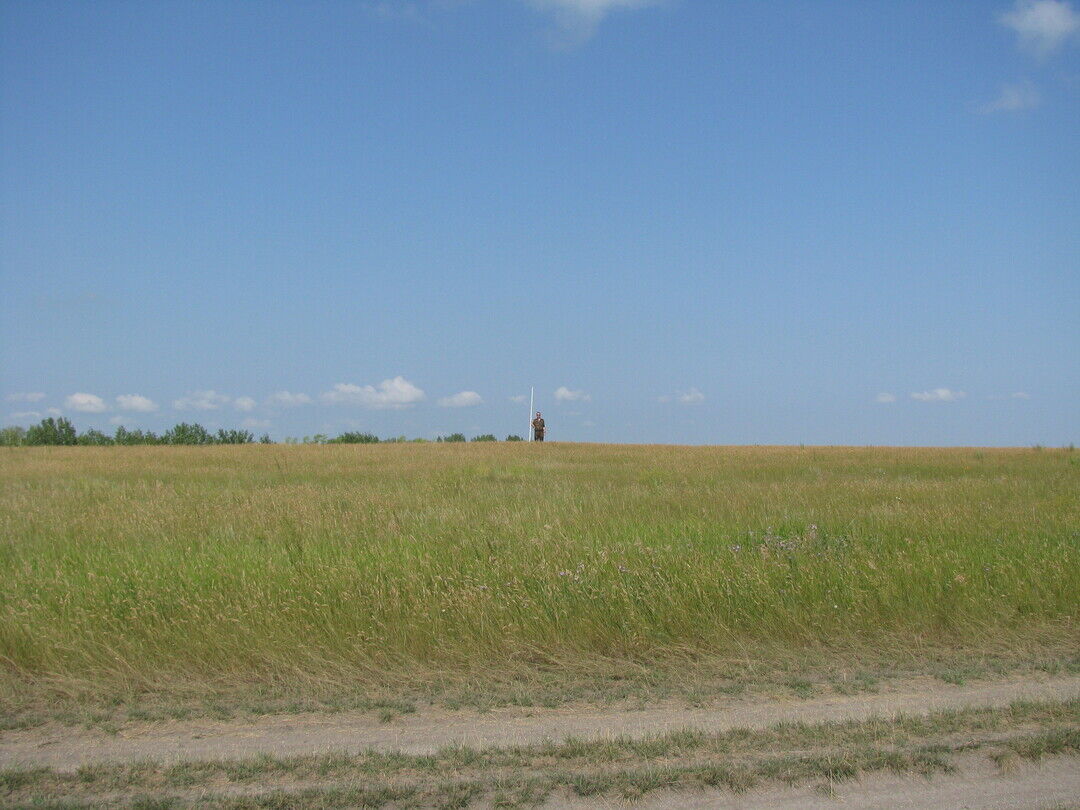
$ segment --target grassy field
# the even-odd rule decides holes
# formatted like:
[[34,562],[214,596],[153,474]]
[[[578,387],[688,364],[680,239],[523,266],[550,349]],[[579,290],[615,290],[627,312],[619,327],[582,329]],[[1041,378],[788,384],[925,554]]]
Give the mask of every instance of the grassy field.
[[1065,450],[741,448],[496,444],[95,448],[12,448],[0,453],[0,659],[7,684],[48,684],[57,690],[142,690],[190,682],[282,683],[295,679],[357,684],[419,681],[555,668],[643,667],[718,657],[752,656],[757,649],[917,650],[927,645],[968,649],[1046,644],[1076,652],[1080,609],[1080,454]]

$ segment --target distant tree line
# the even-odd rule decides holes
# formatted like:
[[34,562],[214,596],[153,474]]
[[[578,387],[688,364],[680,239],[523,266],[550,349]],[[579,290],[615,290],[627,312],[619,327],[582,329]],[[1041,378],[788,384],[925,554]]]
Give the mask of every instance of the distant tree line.
[[[15,427],[0,428],[0,446],[99,446],[122,445],[227,445],[256,443],[256,438],[250,431],[220,429],[213,433],[197,423],[179,423],[161,434],[118,426],[112,436],[93,428],[79,434],[70,420],[62,417],[50,417],[29,428]],[[332,438],[324,434],[284,439],[285,444],[360,444],[422,442],[494,442],[498,440],[494,434],[484,434],[468,439],[461,433],[439,436],[432,440],[401,436],[381,439],[374,434],[365,432],[346,432]],[[269,434],[263,434],[257,441],[264,444],[274,443]],[[510,434],[505,441],[523,441],[519,435]]]
[[[0,446],[75,446],[142,445],[191,445],[248,444],[257,441],[251,431],[219,429],[215,434],[198,424],[181,423],[158,435],[151,431],[130,430],[120,425],[111,436],[94,428],[78,434],[72,422],[64,417],[56,418],[50,417],[27,429],[19,427],[7,427],[0,429]],[[263,443],[271,443],[270,436],[265,434],[258,440]]]

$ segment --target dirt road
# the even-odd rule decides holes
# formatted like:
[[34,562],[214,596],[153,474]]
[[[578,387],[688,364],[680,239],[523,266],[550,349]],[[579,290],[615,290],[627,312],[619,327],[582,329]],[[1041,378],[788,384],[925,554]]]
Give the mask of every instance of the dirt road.
[[705,707],[689,708],[684,705],[660,705],[637,711],[582,707],[551,709],[504,708],[487,712],[427,710],[381,723],[369,714],[291,715],[266,717],[248,721],[178,721],[129,725],[116,734],[57,725],[0,734],[0,767],[48,766],[68,772],[88,763],[151,759],[166,762],[248,757],[260,754],[283,756],[378,749],[425,755],[452,744],[478,748],[527,744],[570,737],[585,739],[649,735],[690,728],[716,732],[734,728],[765,728],[781,722],[814,722],[859,720],[903,714],[920,715],[939,710],[976,706],[1004,706],[1018,700],[1066,700],[1080,697],[1080,675],[1040,679],[1012,679],[955,686],[929,680],[902,682],[879,694],[765,701],[734,698]]

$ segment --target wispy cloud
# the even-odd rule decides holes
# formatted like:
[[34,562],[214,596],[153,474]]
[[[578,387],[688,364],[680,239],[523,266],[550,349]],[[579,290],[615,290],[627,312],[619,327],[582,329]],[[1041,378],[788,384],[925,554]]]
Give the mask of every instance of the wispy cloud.
[[981,106],[978,110],[984,114],[1016,112],[1037,108],[1041,102],[1041,96],[1037,88],[1030,82],[1024,82],[1003,85],[997,98]]
[[15,392],[7,395],[5,399],[10,402],[24,402],[31,403],[38,402],[44,399],[46,394],[42,392]]
[[152,399],[138,394],[129,394],[127,395],[120,395],[116,397],[117,406],[124,411],[142,412],[146,413],[156,411],[159,407]]
[[1067,0],[1017,0],[1012,10],[999,16],[1000,22],[1016,32],[1021,47],[1041,57],[1046,57],[1060,48],[1062,44],[1080,30],[1080,14],[1075,11]]
[[705,401],[705,395],[695,387],[691,387],[688,391],[678,391],[674,396],[670,395],[663,395],[657,398],[659,403],[669,403],[673,401],[683,404],[696,404]]
[[42,418],[42,414],[37,411],[24,411],[20,412],[10,413],[9,418],[18,421],[35,421]]
[[557,402],[586,402],[591,401],[591,396],[587,393],[581,390],[572,390],[565,386],[561,386],[554,391],[554,397]]
[[173,401],[173,407],[178,410],[216,410],[230,402],[230,397],[211,390],[193,391],[186,396]]
[[376,409],[396,409],[405,408],[423,400],[426,396],[422,390],[401,376],[382,381],[378,386],[365,385],[361,386],[349,383],[339,383],[331,390],[322,394],[320,399],[329,404],[341,404],[356,405]]
[[442,407],[469,407],[479,405],[483,403],[482,397],[476,392],[472,391],[462,391],[450,396],[438,399],[438,405]]
[[552,13],[564,36],[563,45],[578,45],[592,36],[600,22],[610,13],[617,10],[632,10],[657,5],[661,0],[526,0],[529,4],[538,9]]
[[281,407],[296,407],[313,404],[312,398],[304,393],[295,393],[284,390],[273,393],[268,399],[268,404],[272,406]]
[[512,402],[519,403],[523,403],[527,401],[527,397],[524,395],[516,395],[508,398]]
[[1020,391],[1012,393],[1010,398],[1017,399],[1021,399],[1025,400],[1030,399],[1030,395],[1027,392]]
[[878,403],[887,404],[896,402],[897,398],[895,394],[886,392],[881,392],[876,395],[875,400]]
[[100,413],[107,410],[107,406],[102,398],[93,394],[85,393],[75,393],[66,397],[65,405],[68,409],[79,412],[86,413]]
[[915,392],[911,394],[912,398],[919,401],[930,402],[952,402],[963,398],[966,396],[965,392],[952,390],[947,388],[938,388],[921,392]]
[[267,419],[247,418],[241,422],[241,427],[251,429],[263,429],[269,427],[271,423],[271,421]]
[[253,411],[257,404],[255,400],[250,397],[244,396],[233,399],[233,408],[242,412],[248,412]]

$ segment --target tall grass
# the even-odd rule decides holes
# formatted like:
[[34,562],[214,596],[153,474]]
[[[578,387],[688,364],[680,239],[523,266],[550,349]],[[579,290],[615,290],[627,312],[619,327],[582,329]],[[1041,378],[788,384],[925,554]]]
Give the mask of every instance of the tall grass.
[[654,661],[673,655],[720,653],[747,642],[873,644],[877,638],[939,638],[973,642],[998,634],[1053,626],[1072,633],[1080,606],[1080,456],[1064,451],[933,449],[698,448],[480,444],[291,447],[11,448],[0,455],[0,660],[15,677],[153,682],[166,676],[268,678],[298,673],[364,676],[420,668],[457,671],[606,656]]

